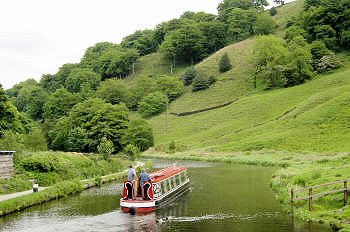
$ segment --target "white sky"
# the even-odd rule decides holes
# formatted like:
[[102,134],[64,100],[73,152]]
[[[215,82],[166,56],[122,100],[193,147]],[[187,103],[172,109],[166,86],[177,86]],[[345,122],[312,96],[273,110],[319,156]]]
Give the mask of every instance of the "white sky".
[[217,5],[221,0],[100,0],[4,0],[0,2],[0,83],[6,90],[14,85],[29,78],[39,80],[44,73],[56,73],[59,67],[66,63],[78,63],[87,48],[98,42],[107,41],[117,43],[124,37],[139,29],[154,28],[158,23],[179,17],[184,11],[202,11],[217,14]]

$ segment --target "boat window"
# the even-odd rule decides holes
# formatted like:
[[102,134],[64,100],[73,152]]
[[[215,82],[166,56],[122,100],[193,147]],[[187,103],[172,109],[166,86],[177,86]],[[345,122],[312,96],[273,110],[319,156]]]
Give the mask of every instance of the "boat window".
[[180,179],[180,175],[179,174],[175,176],[176,184],[176,186],[180,185],[180,181],[181,183]]
[[167,188],[166,183],[167,182],[163,181],[161,183],[161,188],[163,193],[167,192]]
[[153,189],[154,197],[158,197],[162,195],[162,191],[160,185],[158,184],[153,184]]
[[167,178],[168,188],[170,191],[172,188],[171,178],[169,178],[168,180]]
[[185,175],[183,171],[180,175],[181,183],[184,183],[185,181]]

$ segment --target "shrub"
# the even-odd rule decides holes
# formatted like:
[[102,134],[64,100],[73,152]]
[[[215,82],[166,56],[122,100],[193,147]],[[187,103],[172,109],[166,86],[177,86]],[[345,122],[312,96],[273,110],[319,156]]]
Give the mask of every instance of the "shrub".
[[174,141],[172,141],[169,145],[169,147],[168,148],[170,153],[174,153],[176,150],[176,145]]
[[131,144],[128,144],[124,149],[124,154],[125,154],[133,161],[137,159],[139,155],[140,152],[138,148],[135,146]]
[[224,72],[229,71],[232,67],[231,62],[230,64],[230,60],[226,52],[220,59],[219,62],[219,72],[223,73]]
[[315,69],[317,69],[317,66],[320,61],[320,60],[323,56],[328,55],[331,53],[326,46],[322,41],[313,41],[310,46],[310,50],[312,57],[312,64]]
[[277,14],[277,10],[276,7],[272,7],[271,9],[270,7],[269,13],[271,16],[275,16]]
[[101,140],[100,144],[97,147],[97,149],[98,153],[103,155],[104,160],[110,160],[110,157],[114,150],[114,146],[112,141],[107,139],[106,137],[103,137]]
[[209,88],[211,84],[215,83],[216,79],[213,77],[208,77],[204,75],[198,75],[194,80],[192,86],[192,91],[194,92],[202,90]]
[[38,128],[34,129],[28,134],[24,135],[24,144],[26,148],[26,150],[33,151],[46,151],[47,149],[47,145],[46,140],[40,129],[36,129]]
[[317,65],[317,71],[321,73],[323,72],[327,72],[338,68],[341,67],[341,64],[339,60],[333,52],[332,54],[324,56],[320,59],[318,64]]
[[192,67],[187,68],[181,78],[182,78],[183,84],[186,86],[191,85],[193,81],[197,74],[196,70],[195,70],[194,66],[190,66]]
[[158,114],[162,112],[166,109],[166,107],[168,100],[167,96],[163,93],[158,91],[147,95],[148,96],[143,97],[141,101],[138,106],[138,110],[139,112],[143,117],[147,117],[152,116]]
[[259,35],[266,35],[272,33],[276,28],[277,27],[275,22],[271,16],[263,14],[262,14],[260,15],[259,15],[253,26],[253,28],[254,34]]

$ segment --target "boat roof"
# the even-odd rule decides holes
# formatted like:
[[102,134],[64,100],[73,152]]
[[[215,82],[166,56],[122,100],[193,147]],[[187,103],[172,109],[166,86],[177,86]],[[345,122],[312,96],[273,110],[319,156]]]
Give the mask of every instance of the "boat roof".
[[166,179],[179,173],[187,169],[183,167],[168,167],[151,173],[150,176],[152,182],[158,182],[162,180]]

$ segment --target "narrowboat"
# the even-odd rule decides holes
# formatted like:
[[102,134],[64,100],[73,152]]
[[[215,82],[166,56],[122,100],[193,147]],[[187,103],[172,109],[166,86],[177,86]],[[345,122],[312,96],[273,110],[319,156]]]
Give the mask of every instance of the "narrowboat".
[[149,174],[151,180],[146,182],[141,187],[138,181],[124,181],[123,186],[122,197],[120,200],[120,206],[122,211],[128,213],[144,213],[151,212],[180,196],[189,189],[189,179],[187,175],[187,169],[183,167],[167,167],[169,168],[162,169]]

